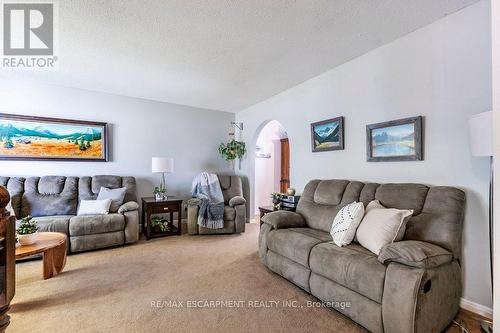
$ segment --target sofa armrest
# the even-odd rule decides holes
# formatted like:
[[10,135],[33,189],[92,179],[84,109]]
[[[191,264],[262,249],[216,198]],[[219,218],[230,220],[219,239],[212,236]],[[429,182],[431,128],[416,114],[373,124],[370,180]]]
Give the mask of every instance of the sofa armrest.
[[246,199],[241,196],[235,196],[229,200],[229,206],[232,207],[239,205],[244,205],[246,203]]
[[187,203],[188,206],[200,206],[201,202],[201,200],[196,198],[192,198],[188,200]]
[[118,213],[123,214],[126,212],[137,210],[139,209],[139,204],[133,201],[129,201],[121,205],[118,210]]
[[139,214],[138,210],[132,210],[130,211],[125,211],[123,214],[125,218],[126,223],[124,231],[125,241],[126,244],[128,244],[136,242],[139,240]]
[[441,247],[427,242],[419,241],[413,241],[409,240],[407,241],[395,242],[387,245],[381,249],[378,259],[380,262],[386,265],[393,261],[407,266],[426,269],[433,268],[449,263],[453,260],[453,254]]
[[201,200],[194,198],[188,200],[187,215],[187,220],[188,234],[193,235],[199,234],[198,233],[199,229],[198,228],[198,223],[197,225],[198,217],[199,205],[201,204]]
[[305,220],[302,215],[294,212],[282,210],[280,211],[276,211],[266,214],[262,219],[263,222],[270,225],[275,229],[282,229],[298,227],[303,227],[307,226]]

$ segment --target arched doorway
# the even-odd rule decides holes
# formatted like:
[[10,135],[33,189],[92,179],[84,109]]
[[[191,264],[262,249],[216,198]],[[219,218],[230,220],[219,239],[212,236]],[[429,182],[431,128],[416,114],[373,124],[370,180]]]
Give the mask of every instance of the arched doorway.
[[290,151],[288,135],[283,126],[277,120],[271,120],[258,131],[255,147],[254,176],[255,176],[254,199],[254,212],[259,212],[259,207],[273,205],[270,196],[272,192],[285,192],[290,185],[289,171],[290,167]]

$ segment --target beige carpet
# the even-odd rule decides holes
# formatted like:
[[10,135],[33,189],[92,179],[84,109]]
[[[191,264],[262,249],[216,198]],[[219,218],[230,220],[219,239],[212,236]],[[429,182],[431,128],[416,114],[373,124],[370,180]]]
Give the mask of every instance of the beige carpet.
[[[40,260],[18,264],[16,292],[11,311],[11,323],[8,332],[236,332],[364,332],[362,328],[343,316],[329,309],[307,307],[307,302],[317,300],[305,292],[265,268],[260,262],[257,255],[258,224],[247,225],[247,232],[241,235],[193,236],[168,237],[147,241],[143,240],[134,245],[74,255],[69,256],[64,272],[49,280],[42,280]],[[233,307],[189,308],[187,301],[211,301],[234,300]],[[293,308],[272,303],[289,301]],[[160,307],[151,307],[153,301],[160,301]]]

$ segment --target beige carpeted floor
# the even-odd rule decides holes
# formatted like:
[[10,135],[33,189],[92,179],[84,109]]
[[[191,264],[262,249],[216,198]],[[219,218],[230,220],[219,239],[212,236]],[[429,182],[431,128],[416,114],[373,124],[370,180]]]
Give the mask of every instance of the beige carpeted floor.
[[[134,245],[74,255],[69,256],[63,273],[49,280],[42,280],[40,260],[17,264],[16,294],[11,309],[11,323],[8,332],[177,332],[363,332],[362,328],[343,316],[329,309],[308,307],[307,302],[317,300],[289,282],[266,269],[260,262],[257,255],[258,224],[250,224],[243,235],[193,236],[168,237],[147,241],[143,240]],[[232,305],[198,308],[188,307],[188,301],[217,301],[235,301]],[[289,306],[282,305],[288,300]]]

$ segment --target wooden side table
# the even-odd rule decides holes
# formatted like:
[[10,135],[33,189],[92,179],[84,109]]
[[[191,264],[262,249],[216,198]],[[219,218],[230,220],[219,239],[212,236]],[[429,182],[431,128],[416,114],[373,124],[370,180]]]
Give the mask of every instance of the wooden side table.
[[[142,227],[143,233],[148,240],[152,238],[170,236],[177,235],[181,235],[182,202],[182,199],[172,196],[168,196],[165,200],[159,201],[152,197],[148,197],[142,198],[142,203],[143,225]],[[169,214],[170,221],[173,225],[174,217],[174,213],[177,213],[177,227],[172,225],[172,230],[163,232],[156,228],[151,228],[151,217],[155,214]]]
[[275,206],[261,206],[259,207],[260,215],[260,226],[261,226],[263,222],[262,219],[266,214],[272,212],[276,210],[274,207]]

